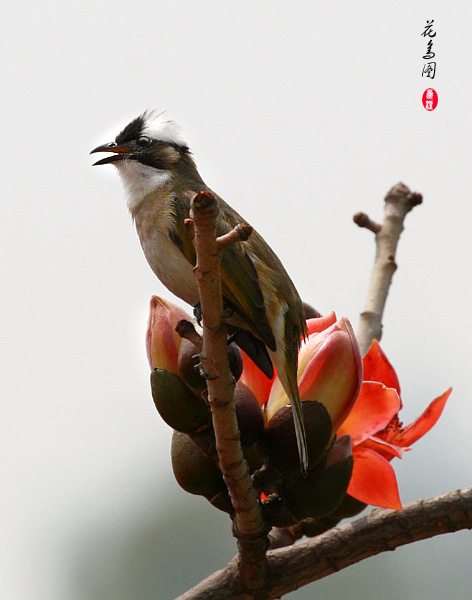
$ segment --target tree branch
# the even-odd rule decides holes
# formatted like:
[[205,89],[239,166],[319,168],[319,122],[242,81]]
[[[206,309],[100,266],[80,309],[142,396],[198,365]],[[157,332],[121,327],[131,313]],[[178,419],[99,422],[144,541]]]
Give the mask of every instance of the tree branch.
[[219,464],[235,510],[233,522],[233,533],[237,537],[240,553],[238,564],[245,588],[256,590],[265,586],[267,577],[265,556],[268,545],[267,535],[268,527],[263,518],[257,495],[252,483],[248,467],[242,453],[233,397],[235,382],[229,368],[227,346],[227,330],[222,318],[223,308],[220,273],[220,248],[248,237],[252,229],[242,226],[225,235],[223,241],[216,238],[216,221],[218,214],[218,206],[215,196],[206,192],[200,192],[192,199],[190,215],[193,221],[194,238],[197,260],[194,270],[197,280],[203,318],[203,341],[200,360],[207,377],[208,401],[211,407]]
[[373,339],[380,340],[382,333],[382,319],[388,294],[394,273],[397,267],[395,260],[396,251],[400,235],[403,230],[403,224],[407,213],[422,202],[422,195],[410,192],[409,188],[400,182],[390,190],[385,199],[385,215],[383,224],[379,225],[370,220],[368,216],[363,213],[357,213],[354,217],[354,221],[361,227],[367,228],[375,233],[376,245],[376,255],[369,286],[364,310],[361,315],[357,335],[362,355],[366,354]]
[[[333,529],[319,536],[289,547],[272,551],[267,554],[270,576],[269,583],[264,600],[273,600],[302,586],[337,572],[362,560],[385,551],[391,551],[404,545],[443,534],[472,528],[472,486],[464,489],[411,503],[399,511],[375,509],[367,516],[354,522]],[[234,558],[224,570],[215,573],[181,596],[176,600],[222,600],[230,597],[234,600],[251,600],[256,597],[247,594],[242,588],[237,572],[237,562]]]
[[[216,202],[211,194],[197,194],[192,206],[198,259],[196,269],[203,314],[204,337],[201,359],[202,365],[210,377],[208,381],[209,401],[212,408],[220,465],[236,511],[234,530],[239,542],[240,554],[222,570],[215,573],[176,600],[214,600],[230,598],[237,600],[273,600],[302,586],[327,576],[378,553],[442,534],[472,528],[472,487],[412,503],[397,511],[375,509],[366,517],[340,527],[324,530],[334,524],[328,520],[306,520],[288,529],[274,529],[271,533],[272,550],[264,557],[267,546],[267,531],[240,448],[233,403],[229,400],[233,386],[227,362],[225,326],[222,322],[221,284],[219,278],[219,249],[251,232],[243,227],[242,233],[233,231],[217,240],[215,236]],[[385,199],[385,219],[380,226],[361,213],[353,218],[357,224],[374,232],[376,240],[376,255],[364,312],[361,316],[358,336],[362,354],[366,353],[373,339],[381,337],[383,312],[393,275],[396,269],[395,254],[406,214],[422,201],[421,194],[412,193],[403,183],[391,188]],[[199,202],[204,212],[215,212],[211,218],[203,213],[201,230],[199,222]],[[304,534],[317,536],[293,545]]]

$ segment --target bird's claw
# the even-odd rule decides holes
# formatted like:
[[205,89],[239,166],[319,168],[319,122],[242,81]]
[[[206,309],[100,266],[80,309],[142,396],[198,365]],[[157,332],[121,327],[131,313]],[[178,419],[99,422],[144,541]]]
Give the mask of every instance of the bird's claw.
[[[203,315],[201,307],[201,302],[199,301],[193,304],[193,314],[198,323],[201,324],[201,322]],[[230,318],[234,314],[234,310],[230,307],[224,303],[223,307],[223,311],[222,318],[225,319]]]
[[194,317],[199,325],[201,324],[202,319],[203,315],[201,307],[201,302],[199,301],[192,305],[193,309],[193,313]]
[[194,365],[194,369],[196,373],[200,375],[203,379],[208,380],[214,380],[218,378],[216,376],[212,377],[208,375],[204,369],[202,364],[199,362],[198,364]]

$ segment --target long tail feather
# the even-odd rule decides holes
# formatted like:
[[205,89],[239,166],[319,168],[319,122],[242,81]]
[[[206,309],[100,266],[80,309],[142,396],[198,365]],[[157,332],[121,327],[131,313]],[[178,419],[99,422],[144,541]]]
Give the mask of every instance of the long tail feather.
[[[289,382],[290,393],[289,395],[292,408],[295,430],[300,461],[301,469],[304,476],[306,476],[309,464],[307,443],[302,404],[300,399],[298,387],[296,382]],[[288,391],[284,385],[284,389],[288,392]]]
[[278,353],[269,352],[271,358],[283,387],[289,398],[291,404],[300,463],[302,473],[305,477],[309,464],[307,443],[302,406],[298,388],[296,375],[297,371],[296,366],[292,368],[286,365],[284,358]]

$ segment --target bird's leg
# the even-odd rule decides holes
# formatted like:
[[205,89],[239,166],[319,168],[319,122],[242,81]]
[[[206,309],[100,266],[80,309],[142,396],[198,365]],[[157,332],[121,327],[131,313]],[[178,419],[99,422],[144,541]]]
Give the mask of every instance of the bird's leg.
[[[199,301],[192,305],[193,309],[193,313],[194,317],[200,326],[203,316],[201,306],[201,302]],[[229,306],[223,302],[223,311],[222,318],[225,319],[230,318],[234,314],[234,310]]]
[[[197,359],[199,362],[193,366],[196,373],[206,380],[213,380],[217,377],[211,377],[207,374],[199,360],[200,354],[196,354],[192,356],[193,359]],[[202,321],[203,315],[201,307],[201,302],[199,301],[193,304],[193,313],[194,317],[200,326]]]
[[[211,377],[207,374],[202,365],[201,362],[199,362],[193,366],[194,369],[196,373],[206,380],[214,380],[218,378],[216,377]],[[192,358],[200,359],[199,358],[199,354],[192,356]]]
[[[203,316],[201,306],[201,302],[199,301],[192,305],[193,309],[193,313],[194,317],[200,326]],[[195,372],[206,380],[212,380],[217,378],[215,377],[210,377],[205,371],[201,363],[199,361],[194,367]],[[233,314],[234,310],[223,302],[223,313],[222,318],[225,319],[231,317]],[[228,338],[227,342],[228,346],[231,344],[234,339],[241,331],[240,327],[231,334]],[[192,358],[199,359],[199,354],[195,354]]]

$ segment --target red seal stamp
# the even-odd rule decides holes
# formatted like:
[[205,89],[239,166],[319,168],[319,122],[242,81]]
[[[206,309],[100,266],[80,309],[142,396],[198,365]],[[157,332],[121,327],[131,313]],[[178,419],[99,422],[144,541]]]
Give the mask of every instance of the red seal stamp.
[[433,88],[427,88],[423,94],[422,98],[422,102],[425,109],[429,111],[433,111],[436,107],[438,103],[438,96],[436,92]]

